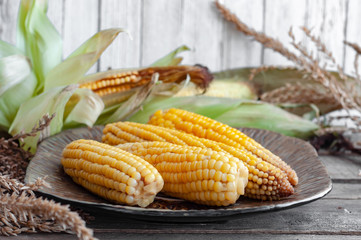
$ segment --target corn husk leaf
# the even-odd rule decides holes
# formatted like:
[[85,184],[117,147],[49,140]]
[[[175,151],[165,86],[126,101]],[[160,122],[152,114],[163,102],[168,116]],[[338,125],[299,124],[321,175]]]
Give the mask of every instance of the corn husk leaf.
[[[37,81],[33,73],[32,73],[30,64],[28,60],[25,56],[21,55],[9,55],[11,56],[4,57],[0,59],[0,129],[7,131],[11,123],[15,117],[17,111],[20,105],[25,101],[32,97],[36,87]],[[6,52],[6,54],[17,52],[13,49]],[[1,44],[0,45],[6,46]]]
[[159,73],[155,73],[152,77],[151,81],[142,87],[137,89],[135,93],[132,93],[131,97],[127,100],[112,107],[113,111],[109,110],[109,109],[98,118],[97,124],[105,124],[114,122],[122,120],[126,118],[135,113],[139,109],[141,105],[150,94],[153,88],[157,82],[159,77]]
[[14,86],[10,88],[4,93],[0,96],[0,128],[7,131],[12,123],[21,104],[26,101],[32,97],[36,87],[37,81],[34,74],[32,72],[25,80]]
[[182,45],[165,56],[150,65],[151,67],[170,66],[179,65],[183,59],[182,57],[176,57],[178,54],[184,51],[188,51],[191,49],[184,45]]
[[12,55],[24,55],[22,51],[16,47],[6,42],[0,40],[0,58],[6,57]]
[[62,39],[57,31],[46,15],[47,7],[47,1],[43,0],[39,1],[33,0],[25,0],[21,2],[19,13],[17,33],[17,44],[20,49],[22,49],[31,60],[34,72],[38,80],[37,93],[43,91],[45,78],[48,72],[61,62],[62,54]]
[[[30,132],[33,127],[37,124],[39,120],[46,114],[51,115],[55,113],[55,117],[54,117],[45,133],[42,133],[42,137],[46,137],[60,132],[63,126],[64,109],[68,101],[74,92],[77,88],[77,85],[71,85],[64,87],[59,87],[53,88],[39,95],[34,97],[29,100],[24,102],[20,107],[14,120],[10,127],[9,134],[14,135],[21,132],[21,131]],[[28,137],[24,139],[24,145],[25,149],[30,148],[31,152],[35,152],[37,145],[37,143],[41,140],[39,132],[35,137]]]
[[22,55],[10,55],[12,56],[5,57],[0,59],[0,96],[6,91],[13,86],[14,86],[23,81],[31,74],[31,67],[30,63],[26,57]]
[[78,83],[84,75],[94,64],[99,58],[103,52],[113,41],[117,37],[119,33],[126,31],[126,30],[119,28],[114,28],[101,31],[97,33],[88,40],[77,49],[66,59],[49,72],[50,73],[46,76],[45,85],[45,90],[55,87]]
[[89,127],[93,126],[93,125],[103,110],[104,108],[104,104],[101,98],[95,93],[88,89],[76,89],[76,90],[66,105],[65,114],[64,113],[65,119],[63,129],[78,127],[85,125]]
[[246,100],[199,96],[194,96],[192,97],[178,97],[166,98],[162,97],[154,98],[143,105],[141,110],[128,119],[130,121],[144,123],[148,122],[150,116],[156,111],[160,109],[177,108],[183,109],[203,115],[237,128],[242,127],[247,127],[264,129],[274,131],[285,135],[303,138],[311,136],[319,127],[318,125],[309,121],[287,112],[273,105],[261,102]]

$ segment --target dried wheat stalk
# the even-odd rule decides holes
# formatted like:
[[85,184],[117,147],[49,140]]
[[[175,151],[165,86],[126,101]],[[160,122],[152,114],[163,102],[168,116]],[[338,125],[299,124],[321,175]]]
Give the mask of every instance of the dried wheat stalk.
[[287,83],[285,86],[263,93],[260,97],[262,101],[273,103],[289,103],[312,104],[327,104],[331,105],[335,110],[341,107],[334,97],[329,95],[325,94],[323,89],[319,89],[310,84],[299,84],[301,83],[291,84]]
[[[301,44],[296,42],[296,41],[291,29],[289,33],[292,40],[292,44],[301,55],[299,56],[290,51],[279,41],[268,36],[263,33],[260,33],[249,27],[238,19],[236,15],[233,14],[226,8],[218,2],[216,2],[216,6],[226,20],[233,23],[240,32],[252,37],[259,42],[265,47],[273,50],[279,53],[296,64],[301,70],[305,70],[309,75],[313,79],[317,82],[321,83],[325,88],[329,90],[340,105],[345,109],[354,108],[360,111],[361,108],[354,98],[348,94],[349,92],[344,82],[339,82],[336,77],[320,66],[318,61],[310,54],[306,50]],[[331,61],[335,63],[334,59],[332,55],[321,42],[319,38],[314,37],[307,28],[303,28],[303,30],[308,37],[314,42],[320,51],[324,53]],[[345,76],[343,73],[341,68],[339,68],[341,79],[345,80]]]
[[7,235],[5,236],[16,235],[25,232],[36,232],[37,230],[45,232],[59,232],[63,231],[76,234],[79,239],[89,240],[94,239],[92,230],[87,228],[86,228],[84,220],[75,212],[71,212],[68,206],[63,206],[51,200],[44,199],[40,197],[36,197],[33,191],[38,189],[43,186],[50,186],[42,179],[38,179],[35,183],[28,185],[22,183],[16,179],[12,179],[8,176],[0,175],[0,235]]
[[50,187],[43,179],[38,179],[35,183],[28,185],[22,183],[27,165],[31,158],[32,154],[20,147],[17,141],[29,136],[34,136],[39,132],[47,133],[50,122],[53,117],[45,116],[39,121],[39,126],[33,128],[30,133],[21,133],[9,139],[0,138],[0,231],[0,235],[16,235],[25,232],[34,232],[38,231],[55,232],[65,231],[77,234],[79,239],[95,239],[91,229],[86,228],[85,223],[78,213],[71,211],[68,206],[63,206],[58,203],[41,198],[36,197],[33,191],[38,189],[43,186]]

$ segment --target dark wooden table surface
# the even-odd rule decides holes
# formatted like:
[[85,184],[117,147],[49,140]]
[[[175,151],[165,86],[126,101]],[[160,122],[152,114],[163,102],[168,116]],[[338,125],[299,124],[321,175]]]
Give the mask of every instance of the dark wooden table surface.
[[[95,219],[87,225],[93,229],[97,238],[102,239],[170,239],[174,240],[181,239],[250,239],[254,240],[263,239],[331,239],[340,239],[344,240],[361,239],[361,155],[345,155],[341,156],[321,155],[320,158],[325,165],[333,182],[333,188],[331,192],[321,199],[304,205],[280,211],[246,214],[236,219],[224,222],[208,223],[161,223],[136,221],[129,219],[99,214],[94,215]],[[16,237],[1,237],[5,239],[54,239],[77,239],[75,235],[52,233],[39,233],[37,234],[22,234]]]

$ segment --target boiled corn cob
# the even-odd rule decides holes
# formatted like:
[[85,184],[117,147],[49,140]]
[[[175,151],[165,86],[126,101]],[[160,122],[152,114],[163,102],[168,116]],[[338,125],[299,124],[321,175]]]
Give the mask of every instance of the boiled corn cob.
[[206,117],[180,109],[175,109],[173,108],[165,111],[159,110],[153,115],[149,121],[149,124],[161,126],[168,128],[175,129],[189,133],[199,137],[221,142],[239,149],[244,149],[254,154],[265,161],[283,170],[286,174],[290,183],[295,186],[298,182],[298,178],[296,172],[280,158],[240,131],[227,125],[221,123]]
[[246,187],[248,178],[248,171],[241,161],[226,153],[214,151],[208,148],[182,146],[165,142],[139,142],[134,143],[127,143],[118,145],[119,148],[141,157],[155,167],[160,173],[164,180],[164,189],[161,191],[168,195],[180,198],[200,204],[218,206],[226,206],[235,203],[240,195],[244,195],[244,188]]
[[102,141],[111,145],[116,145],[129,142],[135,142],[156,141],[167,142],[185,146],[193,146],[205,148],[209,148],[213,150],[226,152],[241,160],[248,169],[249,173],[248,180],[248,184],[245,190],[245,196],[255,199],[268,200],[277,200],[283,197],[287,197],[295,192],[292,186],[289,182],[286,175],[278,168],[264,161],[248,151],[236,149],[225,144],[202,138],[199,138],[193,135],[175,130],[162,127],[145,124],[141,124],[132,122],[118,122],[104,126]]
[[137,205],[145,207],[152,203],[157,193],[162,189],[164,182],[160,174],[152,165],[140,158],[118,148],[91,140],[81,140],[74,141],[67,145],[63,152],[63,157],[61,161],[65,172],[77,183],[94,193],[104,198],[117,203],[124,203],[130,205]]

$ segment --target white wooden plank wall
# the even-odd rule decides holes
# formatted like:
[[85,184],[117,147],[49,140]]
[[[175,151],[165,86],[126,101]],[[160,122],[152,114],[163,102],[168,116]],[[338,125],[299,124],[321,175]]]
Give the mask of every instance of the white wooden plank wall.
[[[190,47],[191,51],[183,54],[185,64],[192,64],[199,63],[207,66],[213,71],[238,67],[266,65],[287,65],[291,64],[288,60],[255,42],[236,31],[234,27],[223,21],[215,8],[212,0],[97,0],[49,0],[48,16],[64,39],[63,53],[65,58],[83,42],[99,30],[114,27],[120,27],[128,29],[132,36],[132,40],[125,34],[121,34],[104,54],[99,62],[92,68],[91,72],[113,68],[128,68],[148,65],[160,57],[179,46],[185,44]],[[323,40],[338,62],[349,73],[353,72],[354,53],[352,49],[344,46],[343,41],[347,40],[361,44],[361,30],[359,23],[361,12],[361,2],[357,0],[300,0],[296,1],[280,0],[222,0],[221,2],[233,11],[243,21],[255,29],[277,38],[292,49],[289,43],[288,30],[292,26],[297,39],[303,43],[308,49],[315,50],[313,46],[299,30],[300,25],[312,28],[312,32]],[[0,39],[8,42],[15,43],[15,31],[17,12],[20,0],[0,0]]]

